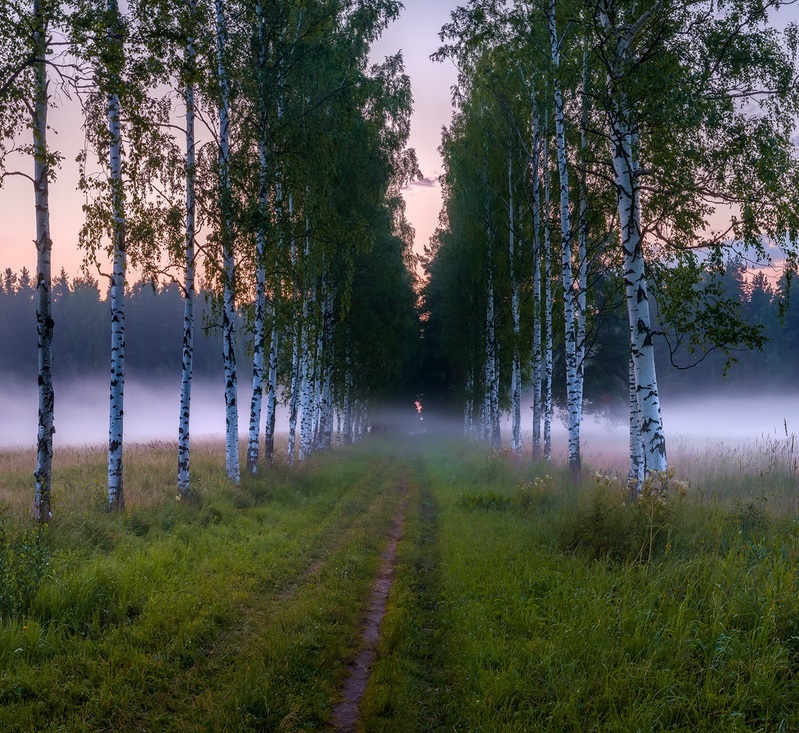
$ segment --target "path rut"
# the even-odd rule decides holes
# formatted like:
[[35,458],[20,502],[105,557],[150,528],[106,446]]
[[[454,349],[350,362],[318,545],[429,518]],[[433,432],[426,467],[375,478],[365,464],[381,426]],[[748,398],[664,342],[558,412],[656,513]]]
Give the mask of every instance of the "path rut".
[[381,564],[372,589],[370,603],[360,634],[362,649],[348,667],[348,674],[341,689],[342,700],[333,707],[331,717],[332,728],[338,733],[355,733],[360,719],[360,704],[365,692],[371,672],[371,668],[377,657],[377,648],[382,622],[386,612],[387,600],[394,581],[397,546],[402,536],[407,504],[408,489],[406,478],[403,482],[403,497],[395,515],[393,524],[385,551],[381,554]]

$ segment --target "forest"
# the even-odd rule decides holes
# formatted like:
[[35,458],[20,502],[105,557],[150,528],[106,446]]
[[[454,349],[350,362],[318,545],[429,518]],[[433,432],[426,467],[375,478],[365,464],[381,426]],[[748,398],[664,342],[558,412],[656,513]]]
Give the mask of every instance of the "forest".
[[[15,175],[19,155],[32,159],[37,229],[36,306],[39,400],[36,514],[48,521],[53,428],[54,298],[60,295],[63,305],[96,299],[93,271],[105,272],[110,313],[108,505],[123,508],[124,387],[126,370],[126,293],[129,268],[157,288],[174,287],[182,294],[183,326],[172,338],[181,345],[182,389],[179,422],[179,491],[189,495],[190,403],[194,353],[196,279],[202,278],[214,304],[211,320],[219,326],[226,411],[227,474],[239,482],[238,409],[237,320],[245,318],[250,336],[252,394],[246,470],[258,471],[263,411],[266,460],[272,461],[279,364],[287,362],[292,459],[296,434],[301,460],[316,446],[331,444],[334,406],[346,416],[345,440],[365,429],[365,405],[402,372],[402,344],[414,335],[415,309],[410,247],[412,231],[404,218],[403,185],[418,174],[414,152],[406,148],[412,96],[400,53],[369,65],[369,44],[400,10],[397,2],[253,4],[141,2],[122,7],[116,2],[56,3],[45,0],[29,6],[9,1],[3,5],[0,134],[10,144],[0,150],[0,176]],[[67,288],[64,277],[53,281],[49,185],[65,152],[50,147],[47,119],[52,87],[80,99],[86,143],[78,155],[84,218],[78,244],[83,249],[86,274]],[[20,273],[18,289],[9,274],[3,291],[26,298],[30,277]],[[33,145],[15,144],[25,126],[33,132]]]
[[[703,351],[696,356],[680,345],[673,331],[663,330],[663,348],[655,352],[660,387],[669,398],[710,391],[721,394],[753,388],[764,394],[778,394],[786,384],[796,384],[799,359],[799,293],[795,279],[780,278],[774,285],[763,272],[747,279],[745,262],[740,258],[730,260],[714,280],[743,323],[756,327],[762,339],[762,348]],[[79,276],[71,280],[63,270],[52,284],[53,318],[60,326],[54,333],[54,352],[57,356],[56,379],[67,380],[80,376],[104,377],[111,353],[107,330],[108,293],[102,294],[97,279]],[[181,344],[174,338],[182,327],[183,297],[176,283],[160,285],[139,281],[125,290],[127,373],[154,379],[172,374],[181,356]],[[382,363],[377,399],[396,403],[422,396],[428,409],[454,413],[463,406],[457,364],[449,361],[447,349],[436,340],[433,348],[424,349],[418,332],[410,325],[403,347]],[[610,418],[623,414],[627,407],[627,364],[620,343],[626,336],[626,313],[620,304],[599,316],[592,337],[592,367],[585,374],[584,409],[590,413],[607,413]],[[0,356],[0,373],[23,379],[36,370],[36,335],[29,325],[35,321],[35,290],[28,270],[16,273],[5,267],[0,280],[0,339],[7,347]],[[212,291],[197,292],[200,308],[193,360],[194,375],[221,379],[221,330]],[[253,337],[246,309],[237,314],[236,364],[249,371],[252,367]],[[565,408],[564,343],[558,339],[553,346],[553,399],[555,407]],[[292,368],[284,354],[278,361],[278,385],[288,385]],[[508,404],[507,369],[503,369],[502,404]],[[654,295],[653,320],[658,330],[662,328]],[[435,324],[427,325],[424,332],[431,333]]]
[[[419,254],[403,196],[422,175],[410,141],[413,94],[402,51],[375,62],[369,49],[405,9],[399,0],[0,0],[0,186],[17,176],[30,182],[37,267],[0,271],[0,373],[38,386],[36,449],[0,449],[0,728],[11,730],[301,731],[782,731],[799,729],[799,444],[788,429],[730,445],[675,440],[661,409],[670,400],[720,394],[760,398],[788,411],[799,357],[799,154],[799,26],[784,0],[468,0],[451,11],[430,61],[455,66],[451,118],[440,137],[442,204],[437,230]],[[88,374],[108,382],[108,445],[54,447],[60,386]],[[135,445],[125,439],[125,382],[168,376],[181,385],[173,441]],[[80,271],[54,273],[50,189],[66,158],[76,159],[81,196]],[[192,381],[213,379],[224,396],[225,433],[217,441],[191,441]],[[591,413],[630,427],[621,462],[584,455],[582,427]],[[65,98],[80,109],[83,145],[64,148],[47,116]],[[567,427],[567,451],[552,450],[555,421]],[[387,408],[398,404],[416,419],[390,425]],[[288,432],[275,429],[278,409],[288,414]]]

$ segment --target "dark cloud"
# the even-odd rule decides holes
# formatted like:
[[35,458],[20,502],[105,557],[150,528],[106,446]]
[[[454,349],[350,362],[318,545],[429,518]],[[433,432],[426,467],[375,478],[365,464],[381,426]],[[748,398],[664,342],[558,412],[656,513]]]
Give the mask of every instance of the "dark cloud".
[[414,188],[418,187],[423,188],[430,188],[435,187],[439,185],[438,176],[434,175],[429,177],[422,177],[421,179],[417,179],[408,184],[407,188]]

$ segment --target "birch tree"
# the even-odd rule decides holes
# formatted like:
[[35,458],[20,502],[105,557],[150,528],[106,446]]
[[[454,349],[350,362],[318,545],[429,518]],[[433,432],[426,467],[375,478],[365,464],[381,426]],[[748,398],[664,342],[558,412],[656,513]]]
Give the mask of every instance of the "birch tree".
[[51,492],[54,420],[53,356],[52,351],[54,322],[52,310],[51,286],[52,278],[51,259],[52,245],[49,202],[49,182],[54,159],[47,142],[49,95],[47,64],[49,54],[49,7],[41,0],[33,0],[33,82],[34,92],[32,117],[36,227],[37,272],[36,279],[37,303],[36,307],[39,400],[36,469],[34,475],[36,480],[34,514],[37,521],[46,522],[52,518]]
[[[731,236],[762,252],[761,236],[779,237],[794,229],[796,163],[790,152],[789,120],[797,105],[796,89],[788,81],[794,72],[792,36],[783,37],[769,25],[762,4],[748,2],[710,12],[710,4],[655,1],[641,6],[613,0],[593,4],[594,56],[607,76],[603,104],[612,148],[612,170],[617,197],[633,357],[646,471],[666,469],[665,441],[654,360],[655,329],[651,320],[646,264],[647,248],[662,259],[696,261],[692,251],[703,247],[719,253]],[[730,218],[729,228],[707,237],[708,219],[720,202],[742,212]],[[701,301],[701,288],[689,289],[683,292]]]
[[227,25],[226,8],[223,0],[215,0],[217,73],[218,93],[218,153],[219,237],[222,255],[222,271],[223,303],[222,307],[223,355],[225,390],[225,452],[226,473],[229,480],[237,484],[240,480],[240,469],[238,445],[238,395],[235,345],[236,327],[236,273],[231,184],[230,179],[230,101],[228,74]]
[[[173,270],[182,271],[183,316],[181,358],[181,386],[178,416],[177,487],[181,497],[190,495],[190,430],[191,400],[194,363],[196,275],[199,252],[196,240],[198,227],[197,186],[198,159],[196,129],[199,101],[204,90],[202,80],[208,76],[203,59],[209,54],[203,39],[208,26],[208,8],[205,3],[191,0],[186,4],[175,3],[171,0],[134,0],[131,5],[157,84],[176,88],[183,103],[184,129],[184,153],[180,153],[176,143],[170,146],[168,167],[172,174],[161,194],[165,198],[164,207],[166,211],[161,228],[167,235],[162,254],[169,257],[162,272],[159,268],[160,262],[144,262],[144,270],[154,279],[164,276],[175,277]],[[183,213],[183,230],[177,222],[182,207]],[[176,205],[177,197],[183,195],[183,207]],[[173,107],[170,114],[174,117],[176,111]]]
[[[150,95],[155,80],[141,34],[130,16],[123,15],[116,0],[101,4],[88,0],[77,6],[70,25],[70,46],[72,54],[90,70],[91,76],[81,83],[80,90],[85,115],[88,146],[79,157],[80,171],[79,188],[86,194],[85,219],[78,241],[86,253],[86,263],[103,270],[100,254],[103,250],[112,264],[108,275],[111,318],[111,362],[108,465],[108,504],[111,509],[124,509],[123,460],[123,432],[125,368],[125,280],[129,262],[144,269],[155,263],[164,244],[163,227],[165,208],[154,202],[162,179],[168,177],[170,141],[162,132],[168,118],[168,104]],[[107,160],[105,175],[94,174],[96,159]]]

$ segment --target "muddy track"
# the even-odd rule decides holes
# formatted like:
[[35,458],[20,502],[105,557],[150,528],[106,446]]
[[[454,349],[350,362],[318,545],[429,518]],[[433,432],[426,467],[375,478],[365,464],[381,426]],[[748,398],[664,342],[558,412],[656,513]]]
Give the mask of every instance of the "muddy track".
[[331,723],[336,733],[355,733],[360,719],[360,703],[364,696],[371,672],[371,668],[377,657],[377,648],[382,622],[386,612],[387,601],[394,581],[397,546],[402,536],[406,511],[408,491],[407,479],[403,479],[402,488],[402,500],[396,511],[386,547],[381,556],[381,564],[372,588],[369,608],[363,621],[359,637],[361,649],[357,655],[348,665],[348,671],[341,690],[341,701],[332,708]]

